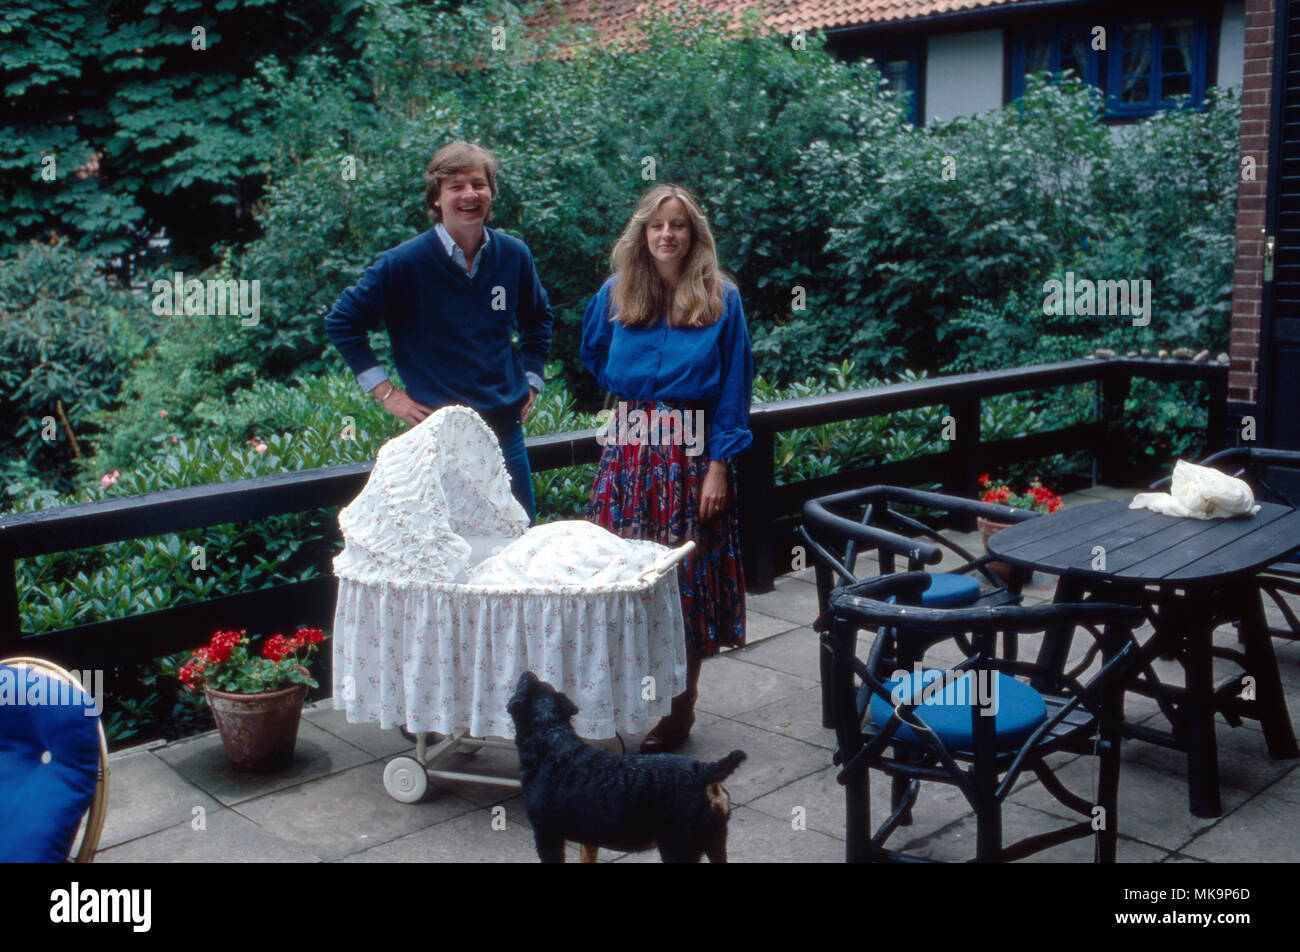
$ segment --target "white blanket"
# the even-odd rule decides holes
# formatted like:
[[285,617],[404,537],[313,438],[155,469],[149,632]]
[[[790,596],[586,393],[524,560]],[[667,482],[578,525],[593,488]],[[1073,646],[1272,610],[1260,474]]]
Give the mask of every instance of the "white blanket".
[[1136,495],[1129,505],[1131,509],[1144,508],[1170,516],[1195,518],[1204,520],[1242,515],[1254,515],[1260,511],[1250,488],[1244,481],[1227,475],[1215,469],[1178,460],[1174,467],[1169,493],[1143,493]]

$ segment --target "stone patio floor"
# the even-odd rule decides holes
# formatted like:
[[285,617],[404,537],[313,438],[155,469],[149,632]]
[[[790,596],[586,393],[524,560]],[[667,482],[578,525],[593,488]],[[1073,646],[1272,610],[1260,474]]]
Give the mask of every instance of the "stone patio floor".
[[[96,862],[537,862],[529,826],[518,791],[481,784],[435,781],[423,803],[400,804],[386,794],[381,777],[386,761],[413,748],[397,731],[349,723],[325,701],[305,712],[292,769],[273,776],[242,776],[227,770],[217,734],[118,752],[110,762],[110,807]],[[748,646],[716,657],[704,665],[695,728],[682,753],[709,761],[741,747],[749,757],[727,783],[733,805],[728,850],[732,862],[842,862],[844,803],[831,761],[833,733],[821,727],[817,641],[809,626],[817,610],[811,569],[779,579],[773,592],[748,597]],[[1119,819],[1121,863],[1300,861],[1300,760],[1270,761],[1257,722],[1235,729],[1218,719],[1223,817],[1203,820],[1188,813],[1183,754],[1135,741],[1124,742]],[[936,859],[965,860],[973,856],[975,824],[967,802],[949,785],[925,784],[915,811],[915,823],[896,832],[889,843]],[[1022,781],[1004,809],[1005,842],[1052,828],[1071,815],[1030,776]],[[1300,734],[1300,642],[1274,641],[1289,707]],[[1083,796],[1095,787],[1095,759],[1060,755],[1058,775]],[[514,752],[482,750],[466,760],[467,768],[518,775]],[[1040,853],[1028,861],[1091,861],[1092,841],[1086,838]],[[1066,505],[1131,496],[1133,491],[1099,487],[1067,496]],[[872,772],[873,822],[879,823],[888,800],[888,780]],[[1051,599],[1053,580],[1037,575],[1026,589],[1026,605]],[[1158,717],[1153,701],[1131,695],[1126,703],[1131,717]],[[657,851],[630,855],[601,851],[603,862],[658,862]],[[1235,646],[1234,631],[1226,625],[1216,632],[1216,642]],[[1177,665],[1161,662],[1158,672],[1176,682]],[[956,662],[940,648],[926,661]],[[1038,635],[1021,640],[1032,652]],[[1270,604],[1270,622],[1281,623]],[[956,537],[972,548],[972,536]],[[629,751],[641,740],[627,737]]]

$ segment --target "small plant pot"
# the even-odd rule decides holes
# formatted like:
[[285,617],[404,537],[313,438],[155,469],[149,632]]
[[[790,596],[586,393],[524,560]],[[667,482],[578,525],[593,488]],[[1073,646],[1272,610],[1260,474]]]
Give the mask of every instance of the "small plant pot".
[[205,694],[221,735],[226,755],[232,769],[240,772],[265,773],[286,768],[292,761],[303,704],[308,690],[306,685],[295,685],[278,691],[259,694],[238,694],[219,691],[205,686]]
[[[991,535],[1000,530],[1008,527],[1013,524],[994,521],[981,516],[977,516],[977,525],[987,554],[988,551],[988,541]],[[1005,583],[1009,581],[1011,570],[1011,566],[1007,563],[999,561],[994,561],[987,564],[989,570]]]

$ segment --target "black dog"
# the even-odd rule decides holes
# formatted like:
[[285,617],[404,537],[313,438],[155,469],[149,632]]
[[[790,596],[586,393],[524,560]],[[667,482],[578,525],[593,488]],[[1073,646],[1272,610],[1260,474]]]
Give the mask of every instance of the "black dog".
[[747,756],[737,749],[717,763],[705,764],[677,754],[620,755],[583,743],[569,722],[579,710],[569,698],[530,672],[523,673],[507,708],[515,724],[527,815],[534,830],[537,852],[542,862],[563,862],[566,839],[581,844],[583,862],[594,862],[599,847],[630,852],[645,850],[657,845],[663,862],[698,862],[703,854],[713,863],[725,862],[729,800],[721,784]]

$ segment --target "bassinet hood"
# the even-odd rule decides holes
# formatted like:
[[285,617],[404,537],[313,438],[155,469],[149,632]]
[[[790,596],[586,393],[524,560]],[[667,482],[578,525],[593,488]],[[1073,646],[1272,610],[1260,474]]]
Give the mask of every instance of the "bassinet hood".
[[527,515],[511,492],[509,474],[494,434],[473,410],[453,405],[436,411],[419,424],[389,441],[380,449],[367,484],[355,500],[339,513],[339,522],[346,549],[333,560],[336,576],[365,584],[450,582],[468,565],[471,549],[463,537],[519,537],[529,525]]

